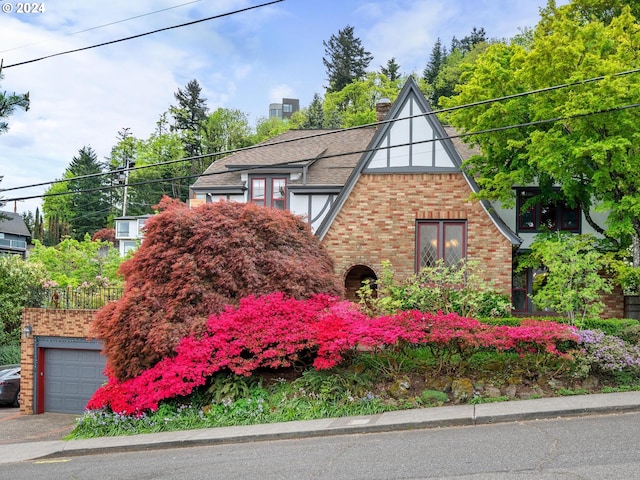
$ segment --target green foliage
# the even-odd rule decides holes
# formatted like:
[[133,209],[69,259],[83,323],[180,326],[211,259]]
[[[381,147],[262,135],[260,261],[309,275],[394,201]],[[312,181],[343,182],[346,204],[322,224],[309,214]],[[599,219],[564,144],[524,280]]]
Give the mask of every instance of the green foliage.
[[55,286],[66,287],[78,287],[84,284],[91,285],[99,281],[103,287],[106,278],[110,286],[120,286],[121,278],[118,274],[118,269],[123,260],[120,256],[118,251],[110,242],[94,241],[86,234],[83,240],[79,241],[68,237],[54,247],[48,247],[34,239],[35,244],[28,259],[29,264],[38,264],[43,266],[47,273],[41,276],[41,279],[55,282]]
[[611,319],[585,318],[582,324],[582,328],[593,330],[599,330],[608,335],[618,336],[619,337],[625,339],[633,337],[633,329],[638,327],[640,324],[637,320],[631,319]]
[[[18,107],[26,111],[29,109],[30,103],[29,93],[21,94],[11,93],[13,94],[8,94],[5,92],[0,92],[0,135],[8,130],[8,124],[5,119],[13,114]],[[0,80],[3,80],[2,70],[0,66]]]
[[365,50],[360,39],[354,36],[354,27],[347,25],[344,29],[340,30],[337,35],[331,35],[328,41],[323,41],[323,45],[325,49],[325,56],[322,60],[327,72],[328,85],[327,88],[327,93],[336,92],[341,90],[350,83],[364,77],[366,70],[374,56]]
[[370,285],[366,284],[359,290],[360,304],[370,314],[393,313],[399,310],[415,310],[434,313],[438,312],[449,313],[455,312],[462,316],[479,317],[503,317],[509,314],[511,306],[509,298],[481,279],[477,262],[467,262],[463,260],[454,265],[448,266],[439,260],[434,267],[424,267],[419,273],[401,282],[395,280],[391,262],[383,261],[380,277],[377,283],[377,294],[375,298]]
[[[44,269],[40,263],[26,262],[18,255],[0,256],[0,345],[20,345],[20,332],[22,309],[28,305],[34,292],[46,276]],[[11,363],[1,361],[0,363]]]
[[381,73],[369,72],[363,78],[352,81],[340,90],[326,94],[323,106],[326,118],[330,118],[332,114],[340,116],[341,122],[341,127],[346,128],[374,123],[376,119],[376,102],[385,97],[393,101],[397,98],[403,81],[402,77],[393,81]]
[[[280,292],[295,298],[306,298],[316,293],[341,294],[343,287],[333,272],[333,262],[305,222],[290,212],[243,203],[222,201],[191,209],[176,200],[166,199],[157,207],[162,211],[148,220],[145,227],[145,240],[133,256],[122,264],[120,270],[126,281],[125,294],[119,301],[110,303],[97,313],[94,322],[94,333],[103,340],[110,365],[119,379],[131,378],[173,353],[175,347],[184,336],[203,331],[208,317],[245,297]],[[309,274],[309,264],[314,266],[313,276]]]
[[236,375],[229,373],[221,373],[214,376],[211,380],[211,384],[206,391],[205,398],[209,398],[209,403],[217,403],[232,402],[242,398],[249,398],[253,389],[257,388],[261,388],[259,380],[254,377],[249,377]]
[[0,345],[0,365],[20,364],[21,360],[21,354],[19,342],[6,345]]
[[544,282],[532,297],[538,309],[549,309],[566,316],[571,324],[582,323],[587,318],[598,317],[604,307],[600,295],[613,291],[609,281],[599,274],[603,269],[603,254],[596,249],[597,245],[594,237],[589,235],[575,235],[568,233],[556,232],[548,234],[539,234],[531,246],[531,254],[521,260],[519,267],[544,268],[546,272],[543,276]]
[[[184,89],[179,89],[173,94],[178,104],[170,107],[169,111],[173,119],[171,130],[177,132],[182,140],[185,152],[189,156],[196,156],[203,153],[202,142],[202,127],[207,118],[207,109],[206,99],[201,96],[202,88],[195,78],[187,83]],[[193,173],[202,173],[207,166],[200,161],[195,161],[191,163]]]
[[252,141],[252,132],[249,124],[247,115],[239,110],[235,110],[219,108],[209,115],[202,125],[203,133],[203,147],[204,153],[211,153],[226,152],[235,149],[246,147],[250,145]]
[[389,61],[388,59],[386,66],[380,68],[380,73],[384,75],[391,81],[395,81],[400,80],[401,75],[400,74],[400,65],[396,61],[395,57],[392,57]]
[[[562,84],[576,84],[570,87],[452,111],[446,119],[459,129],[468,132],[497,129],[491,133],[473,136],[470,141],[479,146],[482,153],[469,159],[464,167],[477,178],[483,198],[513,202],[513,185],[537,185],[550,194],[552,185],[559,185],[566,203],[580,207],[590,226],[616,244],[619,238],[634,243],[633,266],[640,267],[640,175],[637,166],[639,152],[637,140],[640,114],[637,109],[618,109],[636,102],[640,92],[640,83],[634,75],[616,75],[640,67],[636,46],[640,43],[637,14],[639,9],[629,2],[602,0],[577,0],[561,6],[551,2],[541,12],[541,19],[534,31],[531,43],[492,44],[474,62],[461,65],[462,72],[455,96],[440,101],[444,107],[451,107]],[[598,225],[591,217],[591,210],[596,207],[609,212],[607,225]],[[501,129],[496,127],[527,124],[521,128]],[[603,76],[601,81],[585,83],[580,81]],[[530,123],[560,117],[567,120]]]
[[259,143],[285,132],[291,129],[294,126],[289,122],[277,117],[270,117],[268,118],[262,117],[257,120],[256,127],[256,131],[253,139],[253,143]]
[[[162,115],[158,122],[156,131],[146,140],[137,140],[132,148],[132,154],[136,167],[145,167],[130,172],[129,181],[131,185],[128,189],[127,215],[143,215],[152,212],[152,206],[157,204],[165,194],[185,201],[188,196],[188,186],[191,181],[187,176],[192,172],[189,162],[172,162],[186,156],[182,139],[178,132],[168,132],[164,117]],[[112,167],[116,167],[124,163],[114,164],[112,155]],[[150,165],[166,162],[166,164],[155,166]],[[121,205],[122,196],[116,202]]]
[[[111,211],[111,205],[105,192],[101,189],[107,185],[103,174],[103,168],[95,152],[91,147],[84,147],[79,150],[78,155],[74,156],[67,170],[70,178],[67,184],[70,193],[70,197],[72,215],[70,221],[74,238],[80,240],[84,238],[86,234],[90,235],[107,226],[107,220]],[[89,178],[76,178],[85,176]]]

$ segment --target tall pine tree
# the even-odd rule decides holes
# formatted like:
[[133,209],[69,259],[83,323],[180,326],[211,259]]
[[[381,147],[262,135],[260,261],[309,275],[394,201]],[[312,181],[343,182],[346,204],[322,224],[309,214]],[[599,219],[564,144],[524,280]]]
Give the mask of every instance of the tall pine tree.
[[392,57],[389,61],[388,59],[386,66],[381,66],[381,73],[387,77],[391,81],[395,81],[400,79],[400,65],[396,61],[395,57]]
[[365,50],[360,39],[354,36],[354,27],[347,25],[343,30],[339,30],[338,35],[332,35],[328,41],[323,41],[326,56],[322,58],[327,72],[327,78],[329,83],[327,87],[327,93],[339,91],[355,80],[361,79],[365,76],[366,70],[373,58],[369,51]]
[[[169,110],[174,122],[170,129],[179,133],[184,144],[185,153],[189,156],[195,156],[202,155],[203,151],[202,140],[202,127],[207,119],[208,109],[206,103],[206,99],[201,96],[202,88],[196,79],[194,79],[188,82],[184,90],[179,88],[174,96],[178,103],[176,106],[171,106]],[[192,174],[198,174],[203,172],[209,164],[206,160],[202,159],[201,160],[192,162]]]
[[106,186],[104,175],[95,175],[104,173],[102,166],[99,162],[96,154],[90,146],[79,149],[78,155],[73,158],[67,170],[71,177],[68,182],[68,187],[71,194],[71,207],[73,214],[71,220],[72,234],[75,239],[82,240],[87,233],[91,235],[102,228],[106,227],[111,208],[104,190],[101,189]]

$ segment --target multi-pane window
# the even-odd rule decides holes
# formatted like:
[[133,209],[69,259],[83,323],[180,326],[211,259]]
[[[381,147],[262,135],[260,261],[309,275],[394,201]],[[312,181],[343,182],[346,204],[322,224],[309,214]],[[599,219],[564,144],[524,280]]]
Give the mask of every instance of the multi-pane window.
[[454,265],[466,257],[466,223],[459,221],[420,221],[417,225],[417,269],[435,266],[438,260],[442,260],[446,266],[450,266]]
[[250,201],[260,205],[265,206],[266,198],[266,179],[262,178],[252,178],[251,182]]
[[533,198],[539,194],[539,191],[534,189],[521,189],[517,193],[518,231],[522,231],[537,232],[547,230],[555,231],[560,230],[575,232],[579,232],[580,228],[580,210],[578,207],[572,208],[562,201],[550,202],[543,203],[539,201],[532,204]]
[[286,179],[282,178],[274,178],[271,183],[272,187],[272,197],[271,206],[278,209],[284,210],[286,207]]
[[286,209],[286,178],[252,178],[250,184],[250,201],[263,206],[268,206],[279,209]]

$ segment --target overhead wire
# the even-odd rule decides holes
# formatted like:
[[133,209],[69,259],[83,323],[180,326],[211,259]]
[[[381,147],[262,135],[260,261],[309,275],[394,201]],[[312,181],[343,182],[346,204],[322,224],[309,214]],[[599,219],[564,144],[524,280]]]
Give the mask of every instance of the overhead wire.
[[[267,143],[263,142],[256,145],[193,156],[129,168],[121,168],[111,171],[91,174],[15,187],[0,189],[0,192],[4,192],[49,185],[71,181],[112,175],[127,171],[134,171],[202,159],[227,156],[236,153],[256,149],[280,145],[323,136],[338,134],[345,131],[376,127],[393,122],[420,117],[424,117],[485,105],[502,101],[576,86],[585,85],[609,78],[613,78],[640,73],[640,68],[615,73],[608,76],[604,75],[569,83],[565,83],[556,85],[474,102],[420,113],[400,118],[379,121],[347,128],[329,130],[291,139],[286,139]],[[527,126],[531,126],[537,123],[531,123],[512,126],[497,127],[497,129],[479,132],[463,133],[450,138],[462,137],[497,131],[501,129]],[[575,117],[562,118],[558,116],[558,120],[540,120],[539,123],[547,123]],[[193,178],[203,174],[186,177],[174,177],[178,179]],[[24,199],[39,198],[43,196],[32,196]],[[593,114],[604,113],[604,111],[588,113]],[[628,106],[623,106],[619,109],[626,109]],[[632,108],[638,104],[631,104]],[[120,188],[120,186],[108,188]]]
[[[114,21],[96,26],[83,29],[65,34],[62,36],[71,36],[119,24],[132,20],[149,16],[178,8],[203,1],[204,0],[193,0],[188,2],[157,10]],[[44,41],[41,41],[10,48],[4,50],[0,50],[0,53],[4,53],[44,43]]]
[[272,0],[272,1],[224,13],[209,17],[162,28],[147,32],[88,46],[47,55],[33,59],[2,66],[3,69],[19,66],[36,62],[55,57],[87,50],[114,44],[139,38],[157,33],[192,25],[241,13],[279,3],[285,0]]
[[[640,103],[634,103],[591,112],[584,112],[571,115],[557,117],[498,127],[471,132],[465,132],[432,139],[423,140],[388,146],[355,150],[328,155],[322,155],[311,158],[303,158],[295,160],[291,160],[270,164],[271,167],[283,166],[320,159],[333,158],[350,155],[367,153],[382,150],[412,145],[437,142],[448,139],[459,138],[498,132],[510,129],[519,128],[563,121],[590,116],[626,110],[640,107]],[[68,195],[75,193],[89,193],[110,190],[124,187],[124,185],[99,187],[71,192],[63,192],[5,199],[4,202],[28,200],[32,199]],[[131,187],[159,183],[167,183],[173,181],[217,175],[228,173],[227,171],[221,171],[174,177],[128,183],[127,186]],[[245,172],[265,167],[262,165],[243,165]],[[411,116],[392,120],[399,121],[416,116]],[[261,147],[276,145],[271,143]],[[303,137],[295,140],[305,139],[310,137]],[[210,154],[208,156],[216,156]]]

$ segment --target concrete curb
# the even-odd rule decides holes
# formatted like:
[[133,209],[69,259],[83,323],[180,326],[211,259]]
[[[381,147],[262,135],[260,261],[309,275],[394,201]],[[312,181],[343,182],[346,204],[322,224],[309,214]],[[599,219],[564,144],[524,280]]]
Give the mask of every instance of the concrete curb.
[[498,423],[613,413],[620,413],[640,411],[640,392],[625,392],[621,393],[598,394],[513,401],[494,403],[405,410],[367,416],[337,418],[246,426],[226,427],[113,437],[105,437],[78,440],[25,443],[3,445],[0,464],[55,457],[66,457],[99,453],[126,452],[208,445],[213,445],[352,434],[374,433],[459,426],[469,426]]

